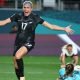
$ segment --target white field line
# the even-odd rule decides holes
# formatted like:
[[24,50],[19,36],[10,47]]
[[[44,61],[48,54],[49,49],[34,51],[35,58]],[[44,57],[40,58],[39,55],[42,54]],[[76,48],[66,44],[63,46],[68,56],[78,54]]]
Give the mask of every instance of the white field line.
[[[38,71],[35,72],[33,71],[24,72],[27,74],[46,74],[46,72],[40,71],[36,72]],[[8,75],[12,74],[10,75],[15,74],[15,72],[11,72],[5,71],[7,72],[0,72],[0,74],[10,74]],[[47,74],[57,74],[57,72],[53,72],[49,73],[47,71]]]
[[[3,79],[7,80],[5,79],[10,80],[15,80],[11,78],[5,78],[7,77],[3,78],[0,78],[0,80],[5,80]],[[27,80],[44,80],[39,78],[34,78],[30,79],[30,78]],[[46,80],[53,80],[55,78],[50,78],[50,77]]]
[[[54,63],[56,62],[24,62],[24,64],[56,64],[54,65],[59,64],[60,64],[60,62]],[[12,64],[14,63],[8,62],[0,62],[0,64]]]
[[10,72],[6,71],[8,72],[0,72],[0,74],[15,74],[15,72]]

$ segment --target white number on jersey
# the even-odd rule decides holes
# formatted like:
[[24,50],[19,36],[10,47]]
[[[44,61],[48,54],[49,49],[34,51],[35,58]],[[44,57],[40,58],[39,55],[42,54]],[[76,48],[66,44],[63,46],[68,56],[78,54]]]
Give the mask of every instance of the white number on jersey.
[[25,30],[28,24],[29,23],[23,23],[22,21],[22,27],[21,25],[23,31],[24,30]]

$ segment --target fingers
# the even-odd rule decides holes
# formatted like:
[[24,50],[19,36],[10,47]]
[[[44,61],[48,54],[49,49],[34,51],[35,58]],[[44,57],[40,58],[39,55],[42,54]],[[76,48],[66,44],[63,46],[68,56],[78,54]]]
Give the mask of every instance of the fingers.
[[71,34],[74,34],[75,31],[73,30],[71,30]]
[[70,34],[74,34],[74,30],[70,29],[72,30],[68,33]]
[[70,28],[72,25],[70,25],[65,28],[67,33],[69,34],[73,34],[74,32],[75,31]]
[[68,35],[71,34],[71,35],[75,33],[74,32],[73,30],[69,30],[71,31],[66,31]]

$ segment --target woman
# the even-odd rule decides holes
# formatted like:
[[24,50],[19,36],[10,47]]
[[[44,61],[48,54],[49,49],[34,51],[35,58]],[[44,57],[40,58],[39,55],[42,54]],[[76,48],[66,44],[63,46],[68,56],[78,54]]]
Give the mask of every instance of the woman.
[[8,23],[13,22],[13,21],[17,23],[18,29],[17,36],[15,42],[15,47],[13,56],[14,58],[15,71],[17,76],[18,80],[25,80],[24,73],[24,68],[23,59],[22,59],[24,55],[25,55],[34,47],[35,43],[34,38],[35,40],[35,30],[38,24],[42,24],[42,25],[54,30],[59,30],[66,31],[68,33],[72,33],[72,29],[71,29],[68,27],[63,28],[55,25],[53,25],[45,21],[37,15],[32,12],[32,5],[33,5],[31,1],[27,1],[23,2],[23,12],[19,14],[15,14],[13,15],[9,18],[5,20],[0,21],[0,26],[6,25]]
[[62,52],[60,56],[60,59],[62,66],[65,66],[66,60],[67,57],[71,57],[72,59],[73,64],[76,65],[78,64],[78,51],[76,47],[74,45],[70,44],[67,44],[62,47]]
[[70,63],[68,64],[64,67],[61,67],[61,69],[59,71],[60,78],[56,80],[80,80],[80,66],[78,65],[74,66],[74,65]]

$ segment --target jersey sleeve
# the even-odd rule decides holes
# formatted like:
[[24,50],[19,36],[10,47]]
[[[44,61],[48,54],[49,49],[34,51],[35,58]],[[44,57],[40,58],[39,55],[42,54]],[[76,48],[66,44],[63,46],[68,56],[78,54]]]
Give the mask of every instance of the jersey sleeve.
[[73,54],[76,55],[78,54],[78,52],[77,48],[73,46]]
[[76,75],[75,79],[78,80],[80,80],[80,75]]
[[11,22],[15,21],[16,23],[17,21],[19,16],[16,12],[16,14],[13,14],[10,18]]
[[37,24],[43,24],[44,20],[38,15],[35,16]]
[[65,68],[61,68],[59,71],[59,75],[60,77],[64,76],[65,72]]
[[65,55],[67,53],[66,46],[65,44],[62,48],[62,54]]

